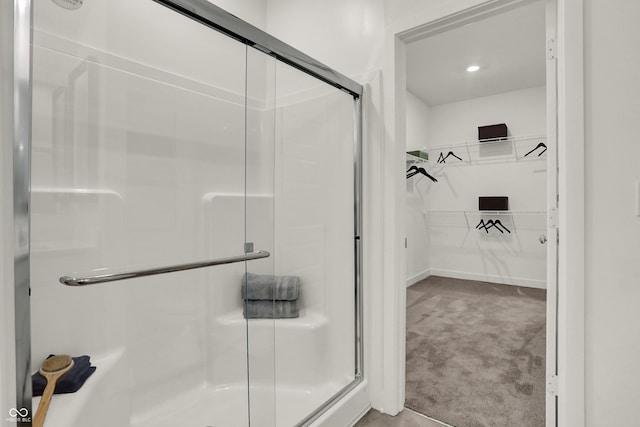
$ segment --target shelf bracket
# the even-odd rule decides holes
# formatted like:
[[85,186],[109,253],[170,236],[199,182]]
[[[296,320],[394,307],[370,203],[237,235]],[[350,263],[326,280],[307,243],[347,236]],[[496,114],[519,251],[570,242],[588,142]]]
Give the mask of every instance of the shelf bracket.
[[554,396],[558,396],[559,395],[558,376],[556,375],[549,375],[547,378],[547,392],[552,395]]
[[549,227],[554,229],[558,229],[559,224],[558,219],[558,209],[559,208],[556,207],[549,209],[548,216],[548,225]]
[[557,56],[556,49],[556,41],[553,37],[547,41],[547,59],[550,60],[555,60]]

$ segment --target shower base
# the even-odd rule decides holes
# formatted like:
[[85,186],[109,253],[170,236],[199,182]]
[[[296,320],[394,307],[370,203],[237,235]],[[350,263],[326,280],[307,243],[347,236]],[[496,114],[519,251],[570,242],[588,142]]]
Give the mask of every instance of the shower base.
[[336,390],[336,384],[327,383],[317,386],[312,390],[288,389],[280,387],[274,394],[273,386],[252,386],[250,403],[251,407],[250,416],[247,410],[247,386],[235,385],[220,389],[205,389],[195,390],[164,403],[155,411],[138,414],[131,419],[131,427],[174,427],[178,425],[188,427],[193,426],[203,427],[249,426],[249,415],[251,427],[294,426],[331,396]]
[[[249,387],[242,383],[232,384],[222,387],[203,383],[189,390],[177,392],[173,396],[168,393],[154,405],[149,405],[142,409],[133,407],[130,395],[118,385],[117,378],[122,378],[124,350],[118,350],[105,357],[95,358],[100,367],[77,393],[54,395],[46,419],[46,427],[227,427],[231,426],[244,427],[281,427],[294,426],[333,395],[342,385],[332,382],[320,383],[305,387],[280,385],[276,389],[273,384],[256,384]],[[36,397],[31,401],[35,412],[41,397]],[[248,394],[250,394],[250,414],[248,410]],[[171,390],[171,384],[166,384],[164,389]]]

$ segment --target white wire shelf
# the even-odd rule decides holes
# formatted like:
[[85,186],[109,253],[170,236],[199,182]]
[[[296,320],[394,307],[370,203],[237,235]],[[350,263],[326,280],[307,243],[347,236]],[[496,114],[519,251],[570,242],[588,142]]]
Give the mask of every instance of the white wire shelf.
[[434,210],[432,211],[424,211],[423,214],[428,217],[430,226],[441,227],[465,227],[469,230],[476,228],[475,223],[481,220],[500,219],[512,232],[517,229],[526,230],[541,230],[546,229],[547,220],[545,211],[539,211],[511,210],[507,211],[465,210]]
[[426,215],[439,215],[460,214],[469,215],[473,214],[486,215],[533,215],[535,216],[540,215],[544,215],[547,213],[544,211],[514,211],[510,210],[504,211],[470,210],[438,210],[436,211],[424,211],[423,213]]
[[[427,152],[433,164],[446,166],[493,162],[502,160],[517,161],[533,161],[546,159],[546,135],[526,135],[479,141],[465,141],[457,143],[422,148],[421,151]],[[440,162],[441,156],[447,157],[444,163]],[[449,155],[450,153],[454,154],[457,158]],[[544,148],[539,144],[545,144]]]

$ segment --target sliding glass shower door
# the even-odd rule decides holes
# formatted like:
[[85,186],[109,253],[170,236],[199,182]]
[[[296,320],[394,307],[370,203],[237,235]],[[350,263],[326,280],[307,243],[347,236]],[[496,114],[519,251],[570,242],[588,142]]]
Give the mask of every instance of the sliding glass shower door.
[[[261,375],[270,386],[262,394],[263,401],[273,395],[273,379],[249,368],[250,337],[241,297],[244,274],[252,268],[248,261],[85,286],[64,286],[57,280],[64,274],[78,279],[223,259],[269,249],[273,244],[273,190],[268,177],[273,175],[273,149],[257,144],[249,129],[259,109],[247,101],[247,92],[259,90],[247,77],[247,45],[201,25],[155,2],[88,1],[78,10],[69,10],[49,1],[35,4],[33,67],[32,270],[32,373],[49,354],[88,355],[96,370],[77,393],[55,396],[47,418],[47,426],[248,426],[250,422],[249,399],[250,375]],[[262,342],[261,357],[273,360],[273,343]],[[272,274],[272,261],[266,257],[258,264],[262,274]],[[273,396],[260,415],[273,418]],[[264,333],[274,335],[267,325],[262,325]],[[272,363],[263,367],[273,373]]]
[[[356,348],[357,336],[356,325],[355,258],[354,172],[355,156],[353,144],[356,126],[353,97],[286,64],[277,63],[276,68],[276,191],[276,248],[275,268],[278,275],[299,277],[302,287],[300,318],[293,321],[281,321],[275,323],[275,366],[277,426],[294,426],[354,381],[357,373]],[[285,406],[294,410],[279,410]]]
[[[237,36],[215,31],[210,22],[196,19],[196,9],[164,7],[169,1],[96,0],[89,2],[37,1],[34,6],[31,201],[31,373],[35,373],[50,353],[78,356],[75,374],[77,392],[54,395],[45,425],[53,427],[185,427],[222,426],[281,427],[307,425],[358,383],[360,377],[359,248],[358,118],[355,95],[279,60],[284,58]],[[33,413],[38,407],[43,381],[34,379]],[[201,0],[188,2],[208,10],[215,7]],[[236,17],[220,14],[233,23]]]

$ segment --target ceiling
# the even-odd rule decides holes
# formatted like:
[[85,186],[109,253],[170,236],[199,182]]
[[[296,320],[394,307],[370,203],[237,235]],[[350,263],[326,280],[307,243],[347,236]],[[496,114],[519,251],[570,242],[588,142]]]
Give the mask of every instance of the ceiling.
[[[545,85],[545,6],[543,1],[537,1],[530,4],[407,44],[407,89],[416,96],[429,105],[438,105],[522,89]],[[480,70],[472,73],[465,71],[469,65],[480,65]]]

